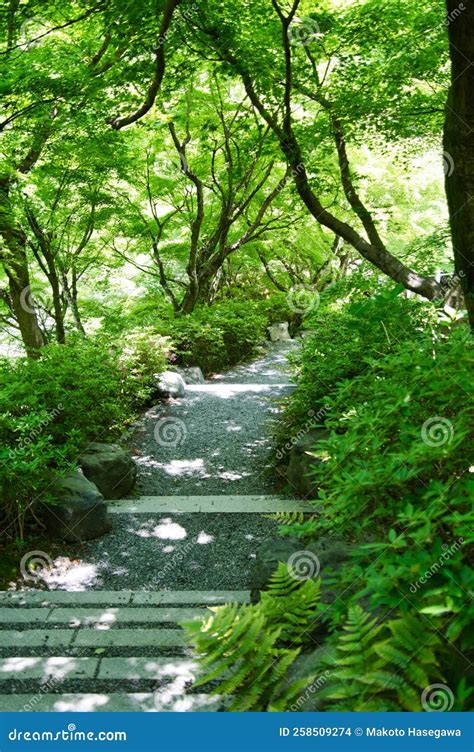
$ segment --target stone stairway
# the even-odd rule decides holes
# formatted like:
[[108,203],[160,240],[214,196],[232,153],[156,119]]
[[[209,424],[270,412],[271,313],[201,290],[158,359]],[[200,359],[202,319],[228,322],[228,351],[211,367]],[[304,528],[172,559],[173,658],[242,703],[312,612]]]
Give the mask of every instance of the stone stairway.
[[[30,712],[35,711],[140,711],[151,712],[174,711],[214,711],[219,709],[219,700],[210,694],[210,688],[194,692],[191,685],[196,675],[197,667],[180,626],[183,621],[203,617],[207,612],[206,607],[230,602],[249,603],[250,591],[146,590],[146,582],[142,590],[102,590],[90,589],[77,592],[28,590],[0,593],[0,711]],[[303,502],[264,495],[242,496],[194,496],[148,497],[110,502],[111,514],[137,514],[268,513],[297,510],[315,511]]]

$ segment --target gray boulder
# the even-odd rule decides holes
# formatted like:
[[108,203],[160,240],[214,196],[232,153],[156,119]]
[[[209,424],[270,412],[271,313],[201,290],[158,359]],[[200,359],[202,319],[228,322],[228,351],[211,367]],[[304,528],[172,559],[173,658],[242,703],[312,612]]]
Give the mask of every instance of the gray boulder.
[[178,373],[183,377],[185,384],[203,384],[205,381],[202,371],[199,367],[187,367],[178,369]]
[[66,475],[55,483],[53,491],[56,497],[56,503],[52,505],[42,505],[42,511],[44,520],[48,531],[52,536],[72,543],[76,543],[102,536],[111,529],[111,523],[103,497],[98,488],[77,470]]
[[313,477],[313,471],[322,461],[317,455],[317,446],[318,442],[329,437],[329,432],[322,428],[317,428],[309,431],[299,438],[290,450],[290,458],[288,467],[286,471],[286,476],[288,481],[298,494],[304,498],[317,496],[317,486]]
[[171,371],[167,371],[155,375],[154,380],[155,394],[158,398],[165,399],[183,397],[185,393],[185,383],[183,378],[179,373]]
[[79,464],[86,478],[96,485],[105,499],[118,499],[128,494],[134,486],[137,470],[136,464],[126,451],[119,446],[114,444],[94,443],[89,445],[79,460]]
[[275,342],[283,340],[290,340],[291,338],[289,332],[289,322],[279,322],[281,323],[276,323],[266,328],[268,332],[271,341]]

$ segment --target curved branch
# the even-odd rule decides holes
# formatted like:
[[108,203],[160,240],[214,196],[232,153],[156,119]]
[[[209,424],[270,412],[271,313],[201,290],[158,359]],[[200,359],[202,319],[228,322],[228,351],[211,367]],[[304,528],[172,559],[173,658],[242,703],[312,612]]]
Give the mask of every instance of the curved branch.
[[154,104],[162,82],[166,66],[165,51],[165,46],[166,36],[168,32],[174,12],[182,0],[167,0],[160,27],[155,56],[155,71],[153,79],[150,85],[144,102],[133,112],[129,116],[117,117],[109,122],[114,130],[118,130],[137,121],[147,114]]

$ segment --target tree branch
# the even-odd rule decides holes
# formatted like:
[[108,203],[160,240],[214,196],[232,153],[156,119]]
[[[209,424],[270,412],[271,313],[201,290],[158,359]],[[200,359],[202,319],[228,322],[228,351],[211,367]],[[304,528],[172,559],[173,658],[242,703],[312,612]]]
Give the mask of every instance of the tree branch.
[[153,106],[160,88],[166,67],[165,48],[166,37],[171,23],[174,12],[182,0],[167,0],[160,26],[155,55],[155,70],[153,79],[149,87],[144,102],[133,112],[127,116],[117,117],[109,122],[115,130],[119,130],[141,119]]

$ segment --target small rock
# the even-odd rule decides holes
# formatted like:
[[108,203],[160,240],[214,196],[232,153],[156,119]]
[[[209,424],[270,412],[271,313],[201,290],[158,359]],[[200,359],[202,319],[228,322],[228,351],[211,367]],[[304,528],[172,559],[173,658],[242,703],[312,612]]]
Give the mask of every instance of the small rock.
[[204,375],[199,367],[189,367],[178,369],[178,373],[183,377],[185,384],[201,384],[205,383]]
[[164,399],[183,397],[185,393],[185,382],[183,378],[179,373],[171,371],[166,371],[154,376],[154,384],[156,397]]
[[93,442],[89,444],[86,451],[79,459],[79,463],[86,478],[96,485],[106,499],[118,499],[128,494],[133,489],[137,473],[137,467],[133,459],[128,455],[126,451],[117,445]]
[[288,328],[290,324],[287,322],[280,322],[267,327],[267,329],[271,341],[274,342],[282,340],[289,340],[291,339]]
[[96,538],[108,532],[111,528],[111,523],[103,497],[95,484],[91,482],[79,471],[73,471],[57,481],[54,487],[54,492],[57,498],[57,503],[49,505],[42,504],[42,512],[48,531],[53,537],[75,543]]

